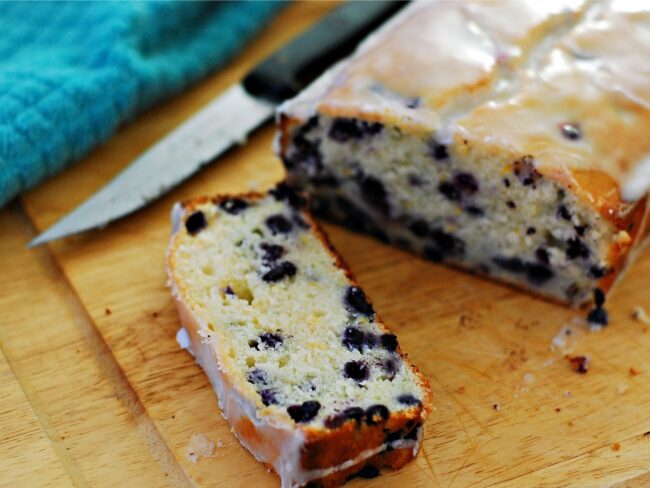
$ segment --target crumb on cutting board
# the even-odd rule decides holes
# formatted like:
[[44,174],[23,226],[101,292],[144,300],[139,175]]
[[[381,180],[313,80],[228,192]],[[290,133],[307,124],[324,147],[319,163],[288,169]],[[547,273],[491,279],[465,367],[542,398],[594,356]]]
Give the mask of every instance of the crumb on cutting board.
[[617,385],[616,390],[617,394],[620,395],[624,394],[630,387],[628,384],[622,383]]
[[566,356],[566,357],[570,364],[572,370],[578,373],[582,374],[586,374],[589,369],[590,363],[590,358],[587,356]]
[[633,310],[632,314],[632,318],[637,321],[638,321],[647,325],[650,325],[650,316],[645,310],[642,306],[636,306]]
[[187,450],[187,459],[193,463],[197,463],[201,457],[212,457],[214,454],[215,444],[204,434],[192,434]]

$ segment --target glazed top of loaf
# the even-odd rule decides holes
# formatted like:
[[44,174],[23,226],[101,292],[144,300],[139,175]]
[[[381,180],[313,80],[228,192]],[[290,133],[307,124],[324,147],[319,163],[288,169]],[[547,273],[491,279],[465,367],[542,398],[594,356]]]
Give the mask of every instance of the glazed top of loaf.
[[433,134],[439,142],[469,145],[472,149],[515,158],[530,154],[541,172],[560,180],[596,206],[620,210],[645,196],[650,186],[650,9],[647,2],[631,0],[591,3],[575,0],[513,1],[487,2],[478,0],[467,2],[434,1],[413,3],[362,44],[351,58],[337,65],[296,98],[279,109],[300,118],[316,111],[334,116],[358,116],[400,126],[401,130],[416,134]]

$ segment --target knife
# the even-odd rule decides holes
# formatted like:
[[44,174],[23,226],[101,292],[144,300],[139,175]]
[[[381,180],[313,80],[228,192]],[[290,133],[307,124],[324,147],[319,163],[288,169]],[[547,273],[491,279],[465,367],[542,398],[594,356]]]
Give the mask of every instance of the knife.
[[296,94],[330,65],[351,52],[362,39],[406,4],[399,1],[349,1],[326,16],[313,27],[261,62],[240,82],[231,87],[145,152],[100,190],[83,203],[29,243],[28,247],[34,247],[49,241],[79,233],[93,228],[102,227],[145,206],[182,182],[235,144],[242,143],[249,134],[271,118],[277,105]]

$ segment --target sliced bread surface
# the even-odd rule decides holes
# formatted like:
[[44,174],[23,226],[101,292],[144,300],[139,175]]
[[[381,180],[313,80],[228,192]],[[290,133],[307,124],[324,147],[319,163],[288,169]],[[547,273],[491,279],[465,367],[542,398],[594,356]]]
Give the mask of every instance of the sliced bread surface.
[[178,305],[181,320],[190,340],[189,347],[215,387],[221,409],[240,441],[259,460],[273,467],[282,479],[282,486],[336,486],[358,473],[371,475],[378,466],[400,468],[417,454],[422,437],[422,423],[431,409],[431,394],[425,379],[408,361],[395,336],[383,325],[372,305],[318,225],[303,208],[303,198],[282,184],[266,195],[252,194],[199,199],[176,206],[175,227],[168,254],[169,282]]

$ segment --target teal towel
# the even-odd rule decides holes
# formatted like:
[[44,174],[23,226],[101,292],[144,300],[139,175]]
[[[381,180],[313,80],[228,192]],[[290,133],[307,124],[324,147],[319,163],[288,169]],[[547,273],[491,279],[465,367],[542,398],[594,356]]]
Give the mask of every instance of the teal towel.
[[241,2],[0,2],[0,207],[16,195],[58,172],[110,137],[119,125],[159,100],[181,91],[230,59],[257,30],[266,23],[284,4],[280,2],[249,1]]

